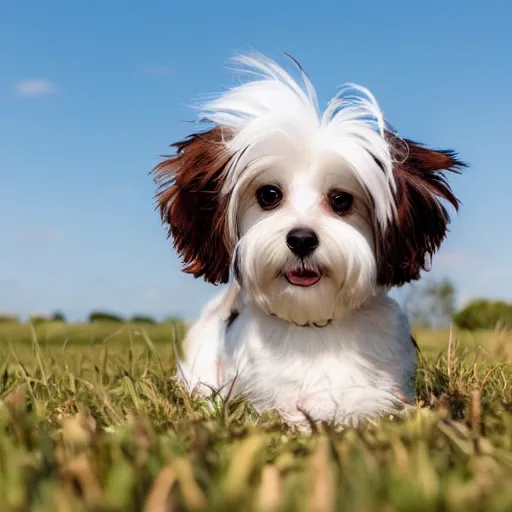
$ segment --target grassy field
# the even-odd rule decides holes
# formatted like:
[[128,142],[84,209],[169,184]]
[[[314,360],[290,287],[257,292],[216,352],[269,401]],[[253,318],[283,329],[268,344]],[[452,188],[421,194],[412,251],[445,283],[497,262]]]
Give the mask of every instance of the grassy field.
[[426,510],[512,510],[512,335],[503,333],[415,332],[423,355],[418,371],[418,405],[406,419],[386,418],[377,425],[336,433],[327,425],[313,425],[313,435],[299,434],[285,427],[275,413],[259,417],[243,400],[224,402],[189,399],[172,377],[175,358],[173,339],[181,337],[170,325],[151,326],[108,324],[88,326],[53,323],[36,326],[0,324],[0,510],[84,511],[283,510],[325,511],[338,510],[371,511]]

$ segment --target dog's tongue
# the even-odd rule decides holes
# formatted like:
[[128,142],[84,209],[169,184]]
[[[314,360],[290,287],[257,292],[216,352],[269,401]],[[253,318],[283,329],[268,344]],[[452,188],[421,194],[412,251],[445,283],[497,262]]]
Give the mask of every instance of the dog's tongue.
[[293,270],[286,273],[286,277],[291,284],[299,286],[310,286],[315,284],[319,281],[321,276],[316,272],[309,270]]

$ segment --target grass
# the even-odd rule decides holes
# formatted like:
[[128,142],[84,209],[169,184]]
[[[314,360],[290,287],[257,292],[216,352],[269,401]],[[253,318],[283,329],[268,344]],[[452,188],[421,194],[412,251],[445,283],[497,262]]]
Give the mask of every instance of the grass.
[[416,336],[423,353],[418,372],[418,407],[406,418],[384,418],[380,423],[338,433],[326,425],[313,425],[313,435],[304,435],[287,428],[276,414],[258,415],[242,399],[225,402],[190,399],[172,378],[175,356],[172,339],[176,334],[170,326],[98,325],[90,326],[40,325],[36,327],[2,324],[0,328],[0,510],[74,511],[269,510],[354,511],[443,510],[512,510],[512,367],[511,336],[503,333],[450,333],[446,331],[417,331]]

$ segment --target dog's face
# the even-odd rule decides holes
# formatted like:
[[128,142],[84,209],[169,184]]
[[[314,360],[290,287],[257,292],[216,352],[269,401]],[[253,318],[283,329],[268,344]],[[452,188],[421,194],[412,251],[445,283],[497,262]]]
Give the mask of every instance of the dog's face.
[[316,323],[321,324],[351,308],[358,306],[376,292],[376,261],[371,200],[355,177],[348,162],[337,156],[319,153],[306,159],[300,150],[294,159],[293,152],[276,164],[261,172],[240,191],[237,212],[240,239],[236,245],[234,267],[238,272],[237,279],[260,306],[270,313],[298,324]]
[[268,313],[298,324],[323,324],[362,304],[378,291],[417,279],[444,238],[449,218],[440,198],[459,206],[441,171],[456,171],[463,165],[451,151],[435,151],[396,136],[387,129],[373,96],[362,88],[363,97],[335,97],[323,115],[319,114],[311,84],[306,80],[305,92],[283,71],[269,60],[245,60],[263,75],[262,79],[237,87],[206,106],[206,116],[217,126],[177,144],[178,153],[155,168],[160,209],[176,248],[187,265],[185,270],[214,283],[227,282],[231,274],[253,301]]

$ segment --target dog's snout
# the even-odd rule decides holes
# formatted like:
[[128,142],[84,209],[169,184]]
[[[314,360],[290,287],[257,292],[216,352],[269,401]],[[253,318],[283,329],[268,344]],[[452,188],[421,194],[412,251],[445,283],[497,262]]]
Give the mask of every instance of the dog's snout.
[[308,228],[299,227],[291,230],[288,234],[286,239],[287,245],[294,254],[302,258],[307,256],[313,252],[319,245],[319,241],[317,236],[314,231]]

